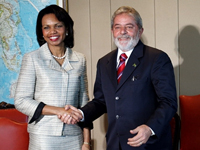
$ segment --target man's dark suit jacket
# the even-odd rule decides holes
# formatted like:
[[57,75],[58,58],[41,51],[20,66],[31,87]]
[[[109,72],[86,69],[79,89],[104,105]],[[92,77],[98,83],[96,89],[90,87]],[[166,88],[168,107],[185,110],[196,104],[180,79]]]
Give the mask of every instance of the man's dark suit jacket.
[[[118,150],[120,144],[123,150],[171,150],[172,142],[169,122],[177,110],[177,99],[174,73],[172,64],[166,53],[151,47],[145,45],[140,41],[134,49],[127,63],[120,82],[121,83],[117,84],[116,60],[117,54],[117,50],[112,51],[103,57],[98,61],[96,79],[94,87],[94,99],[88,103],[85,107],[81,108],[85,117],[85,122],[89,122],[94,120],[106,112],[108,116],[108,130],[106,136],[107,146],[107,150]],[[144,144],[137,148],[127,145],[128,138],[132,138],[134,135],[130,134],[130,130],[134,129],[143,124],[145,124],[151,128],[155,133],[155,135],[150,137],[146,144]]]

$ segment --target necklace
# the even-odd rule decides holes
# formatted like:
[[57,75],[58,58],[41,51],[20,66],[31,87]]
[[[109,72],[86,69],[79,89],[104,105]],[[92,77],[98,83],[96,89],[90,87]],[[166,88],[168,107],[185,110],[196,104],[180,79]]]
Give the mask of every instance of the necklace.
[[[66,57],[67,53],[68,52],[64,52],[66,53],[61,57],[58,57],[52,54],[53,57],[57,59],[64,59]],[[65,50],[67,51],[69,49]]]

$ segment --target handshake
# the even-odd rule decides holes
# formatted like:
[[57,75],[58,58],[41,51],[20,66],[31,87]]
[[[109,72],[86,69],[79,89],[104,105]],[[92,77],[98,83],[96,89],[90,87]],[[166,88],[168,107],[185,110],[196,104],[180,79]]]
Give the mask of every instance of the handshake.
[[57,115],[59,119],[63,122],[67,124],[75,124],[79,122],[83,119],[83,115],[81,111],[75,107],[71,105],[67,105],[63,108],[60,108]]

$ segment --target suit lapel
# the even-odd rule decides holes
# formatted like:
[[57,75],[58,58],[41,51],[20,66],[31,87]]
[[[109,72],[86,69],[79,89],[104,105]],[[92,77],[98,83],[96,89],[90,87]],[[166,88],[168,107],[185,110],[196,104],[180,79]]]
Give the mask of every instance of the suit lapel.
[[61,71],[64,69],[67,72],[73,69],[73,68],[70,63],[70,61],[78,61],[78,58],[71,49],[66,50],[67,54],[67,55],[61,67],[58,62],[51,56],[51,53],[48,47],[47,43],[45,43],[45,44],[41,46],[41,56],[40,56],[44,62],[48,64],[49,68],[54,70]]
[[46,43],[40,47],[41,51],[40,50],[40,55],[39,56],[42,61],[43,61],[45,62],[43,63],[48,65],[50,69],[55,69],[53,70],[61,71],[60,66],[58,64],[51,55],[51,53],[48,47],[47,43]]
[[144,46],[142,42],[140,40],[139,42],[135,48],[134,49],[130,56],[130,58],[129,58],[125,68],[123,72],[123,74],[121,78],[120,82],[117,87],[117,90],[121,87],[128,78],[132,73],[139,65],[140,63],[139,58],[143,56],[143,48]]
[[75,52],[74,52],[69,48],[68,47],[67,55],[64,62],[62,66],[65,70],[66,72],[72,70],[73,68],[73,66],[69,63],[72,62],[79,61],[79,60]]
[[106,67],[107,71],[107,72],[112,83],[114,87],[117,87],[117,77],[116,64],[117,50],[113,50],[115,51],[111,52],[111,56],[109,57],[108,58]]

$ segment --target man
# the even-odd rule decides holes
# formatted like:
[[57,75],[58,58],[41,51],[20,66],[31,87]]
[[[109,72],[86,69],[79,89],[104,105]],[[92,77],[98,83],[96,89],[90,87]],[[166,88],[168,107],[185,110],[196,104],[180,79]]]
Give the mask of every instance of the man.
[[[112,18],[112,32],[117,49],[107,54],[98,61],[96,79],[94,87],[94,99],[81,108],[83,115],[81,113],[70,106],[67,106],[66,109],[70,108],[74,109],[72,117],[61,118],[67,123],[75,123],[75,118],[83,119],[84,116],[84,123],[91,122],[96,119],[104,113],[108,113],[108,130],[106,136],[107,146],[107,150],[172,150],[172,142],[169,122],[177,110],[177,99],[173,67],[169,58],[166,53],[151,47],[144,45],[140,40],[143,31],[142,20],[138,12],[134,9],[126,6],[122,6],[115,12]],[[121,60],[119,59],[121,54],[123,54]],[[123,70],[124,65],[125,69]]]

